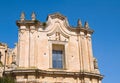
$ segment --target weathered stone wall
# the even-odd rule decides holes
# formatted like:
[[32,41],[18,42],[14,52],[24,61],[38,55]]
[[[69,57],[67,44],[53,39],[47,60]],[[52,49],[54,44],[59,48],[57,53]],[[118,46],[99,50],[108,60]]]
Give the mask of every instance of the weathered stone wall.
[[[22,83],[68,83],[101,83],[102,76],[100,74],[97,65],[97,60],[93,57],[91,36],[93,32],[94,31],[89,28],[88,23],[85,23],[84,27],[81,26],[80,22],[80,20],[78,25],[76,28],[69,26],[67,19],[67,18],[58,13],[56,13],[48,16],[47,21],[46,23],[42,23],[37,20],[34,19],[36,15],[33,15],[32,20],[27,20],[24,18],[24,14],[22,14],[22,19],[18,21],[17,20],[18,29],[19,27],[18,38],[18,42],[15,49],[13,50],[16,56],[16,68],[6,71],[6,75],[11,73],[12,71],[12,75],[14,75],[17,81],[17,82]],[[63,68],[61,69],[56,69],[52,67],[52,50],[55,49],[61,49],[63,52],[64,57]],[[42,73],[42,74],[35,71],[33,71],[32,74],[29,73],[29,69],[40,69],[40,70],[49,72],[51,74],[46,73]],[[62,75],[60,74],[62,73],[55,73],[51,71],[60,71],[66,74]],[[23,74],[19,75],[19,71],[20,72],[22,73],[25,68],[26,70]]]

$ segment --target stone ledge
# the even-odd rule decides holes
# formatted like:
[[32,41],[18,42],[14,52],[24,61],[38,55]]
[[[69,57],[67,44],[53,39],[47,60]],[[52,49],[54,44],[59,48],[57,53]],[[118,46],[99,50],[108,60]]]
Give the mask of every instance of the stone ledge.
[[78,77],[92,77],[96,78],[103,79],[103,75],[95,73],[87,72],[74,72],[60,71],[51,71],[36,69],[17,69],[13,70],[9,70],[4,72],[4,75],[16,75],[14,76],[19,75],[24,75],[22,74],[27,75],[25,74],[30,75],[34,75],[32,74],[37,75],[41,75],[39,76],[45,75],[43,76],[48,75],[53,76],[51,75],[55,76],[54,75],[60,76],[64,76],[71,77],[71,76]]

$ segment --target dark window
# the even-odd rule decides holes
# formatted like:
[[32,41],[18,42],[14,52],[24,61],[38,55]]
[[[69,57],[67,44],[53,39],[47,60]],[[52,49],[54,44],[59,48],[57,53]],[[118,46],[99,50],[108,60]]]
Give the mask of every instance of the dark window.
[[58,68],[62,69],[63,67],[63,52],[60,50],[53,50],[52,53],[52,67],[54,68]]

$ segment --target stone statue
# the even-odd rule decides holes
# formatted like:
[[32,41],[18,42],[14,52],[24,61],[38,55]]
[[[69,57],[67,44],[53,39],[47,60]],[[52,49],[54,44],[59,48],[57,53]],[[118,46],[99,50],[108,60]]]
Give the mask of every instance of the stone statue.
[[98,63],[96,58],[94,58],[94,68],[97,69],[98,69]]
[[60,33],[58,32],[56,32],[56,40],[60,40]]

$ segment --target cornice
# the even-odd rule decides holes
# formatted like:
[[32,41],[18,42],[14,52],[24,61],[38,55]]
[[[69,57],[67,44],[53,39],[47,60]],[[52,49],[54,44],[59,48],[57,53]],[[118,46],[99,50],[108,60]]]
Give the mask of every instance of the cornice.
[[38,25],[42,25],[42,23],[40,21],[36,20],[26,20],[20,21],[22,20],[18,20],[17,19],[16,24],[18,27],[23,26],[29,26],[36,25],[34,26]]
[[87,29],[83,27],[82,28],[78,27],[74,27],[68,26],[67,29],[74,32],[80,33],[81,31],[86,33],[93,34],[94,30],[93,30],[89,28]]
[[[48,21],[49,18],[53,20],[53,19],[57,18],[66,23],[63,24],[67,25],[65,27],[70,31],[74,32],[78,34],[82,31],[83,32],[91,34],[94,32],[93,30],[85,26],[84,27],[80,26],[76,26],[76,27],[69,26],[69,24],[67,24],[68,22],[67,18],[63,15],[59,13],[55,13],[53,14],[49,14],[47,17],[47,21]],[[43,22],[41,22],[38,20],[27,20],[23,19],[25,20],[17,20],[16,23],[18,27],[23,26],[33,26],[34,25],[35,26],[45,28],[42,30],[44,31],[47,29],[44,29],[47,28],[46,24],[47,26],[47,22],[41,23]],[[88,26],[88,23],[87,24]]]
[[70,76],[79,77],[93,77],[101,80],[102,78],[103,80],[103,75],[95,73],[87,72],[75,72],[61,71],[57,70],[59,71],[52,70],[54,71],[43,70],[37,69],[14,69],[16,70],[12,70],[6,71],[3,73],[6,75],[11,75],[9,74],[14,75],[24,75],[28,74],[29,75],[33,74],[37,75],[35,74],[40,75],[52,75],[50,76],[54,75],[52,76],[56,75],[59,76],[63,76],[72,77]]

